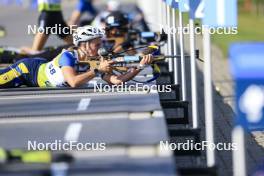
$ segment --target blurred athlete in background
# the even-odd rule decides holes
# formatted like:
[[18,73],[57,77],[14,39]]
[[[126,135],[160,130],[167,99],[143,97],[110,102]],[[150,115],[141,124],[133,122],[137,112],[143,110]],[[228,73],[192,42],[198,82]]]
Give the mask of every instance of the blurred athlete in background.
[[38,9],[40,14],[39,16],[38,23],[38,27],[45,30],[40,32],[38,29],[38,32],[34,38],[32,47],[23,47],[21,48],[22,52],[29,54],[33,54],[38,52],[42,50],[44,47],[50,34],[51,34],[51,29],[55,27],[57,28],[59,27],[64,30],[60,31],[59,31],[57,35],[62,39],[64,40],[66,44],[72,44],[72,37],[70,28],[68,26],[64,20],[63,17],[61,9],[61,0],[38,0]]

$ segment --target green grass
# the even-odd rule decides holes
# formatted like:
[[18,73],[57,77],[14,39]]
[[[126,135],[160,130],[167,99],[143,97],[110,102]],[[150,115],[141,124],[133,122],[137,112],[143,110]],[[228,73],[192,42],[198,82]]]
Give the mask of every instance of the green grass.
[[[262,14],[258,16],[255,12],[251,13],[246,13],[242,11],[242,0],[240,0],[239,3],[238,26],[238,34],[233,35],[229,34],[228,35],[222,34],[216,34],[212,35],[212,42],[218,46],[222,50],[224,55],[227,56],[228,54],[228,49],[231,43],[235,42],[252,41],[263,41],[264,43],[264,14]],[[185,13],[183,16],[183,20],[185,25],[189,24],[188,23],[188,14]],[[199,20],[195,21],[199,24],[203,23]]]
[[242,13],[240,13],[238,19],[238,34],[234,35],[213,35],[212,37],[212,41],[222,49],[223,53],[227,56],[229,46],[232,42],[247,41],[264,41],[264,19],[262,15],[258,16],[254,14]]

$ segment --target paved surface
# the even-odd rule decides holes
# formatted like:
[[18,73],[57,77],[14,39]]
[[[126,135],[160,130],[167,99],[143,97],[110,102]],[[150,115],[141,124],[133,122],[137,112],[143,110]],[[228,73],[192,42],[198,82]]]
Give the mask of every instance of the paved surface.
[[94,96],[90,95],[80,94],[75,94],[71,95],[62,95],[40,96],[2,97],[0,98],[1,104],[1,109],[0,117],[19,117],[42,116],[60,115],[69,114],[84,114],[93,113],[130,112],[143,112],[150,111],[161,110],[158,94],[139,94],[129,95],[110,94],[102,96],[98,96],[96,93]]
[[[160,129],[166,129],[165,121],[162,116],[152,118],[151,113],[120,113],[102,113],[89,115],[73,116],[59,116],[50,118],[45,116],[41,117],[34,117],[23,119],[0,119],[0,133],[5,135],[0,135],[0,146],[9,149],[22,148],[26,149],[28,140],[41,142],[45,143],[52,142],[56,140],[69,141],[67,134],[67,132],[72,124],[80,124],[82,128],[76,140],[83,143],[87,142],[94,143],[104,142],[108,145],[154,145],[159,143],[159,141],[168,140],[167,132]],[[143,119],[139,119],[141,115]],[[9,140],[11,139],[17,139],[15,140]]]

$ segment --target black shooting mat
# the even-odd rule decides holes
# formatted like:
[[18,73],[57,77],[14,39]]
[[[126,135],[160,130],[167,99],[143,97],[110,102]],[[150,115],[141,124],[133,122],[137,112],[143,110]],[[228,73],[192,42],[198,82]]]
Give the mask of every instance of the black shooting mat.
[[116,93],[106,94],[102,97],[99,92],[96,94],[87,95],[79,94],[72,94],[46,95],[42,95],[34,96],[36,95],[22,96],[18,97],[18,96],[11,97],[7,96],[0,96],[0,117],[18,117],[41,116],[77,114],[97,113],[101,113],[108,112],[106,113],[117,112],[149,112],[161,109],[159,101],[159,97],[157,93],[142,93],[128,94]]
[[[143,119],[130,119],[131,114],[126,113],[114,114],[108,113],[110,114],[94,115],[87,115],[79,117],[74,116],[69,119],[63,118],[56,118],[56,117],[47,119],[41,118],[35,119],[31,118],[27,119],[1,119],[0,124],[0,146],[6,148],[27,148],[28,140],[44,143],[51,143],[60,140],[66,142],[74,139],[82,143],[93,142],[103,142],[112,145],[149,145],[158,144],[160,141],[169,139],[168,138],[165,121],[162,116],[156,117],[151,116],[146,113],[142,115]],[[80,131],[76,132],[76,129],[69,129],[76,124],[81,125]],[[76,135],[79,137],[71,137]],[[138,114],[133,115],[138,117]],[[75,134],[68,134],[73,133]]]
[[[112,156],[98,159],[94,158],[85,160],[76,161],[69,165],[68,171],[68,175],[73,176],[153,176],[175,176],[175,164],[173,158],[169,156],[165,157],[149,157],[135,158],[124,156]],[[59,165],[53,165],[53,166],[42,164],[29,164],[25,165],[17,164],[13,164],[1,168],[0,175],[3,176],[13,175],[14,176],[28,176],[43,175],[43,173],[50,173],[52,168],[59,168]]]

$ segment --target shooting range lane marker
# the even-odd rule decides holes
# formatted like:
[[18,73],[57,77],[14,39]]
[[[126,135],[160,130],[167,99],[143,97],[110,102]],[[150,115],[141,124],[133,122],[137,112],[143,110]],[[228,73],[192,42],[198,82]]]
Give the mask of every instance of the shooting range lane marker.
[[135,145],[131,146],[117,145],[113,145],[115,146],[108,145],[106,149],[107,150],[101,151],[94,150],[86,151],[69,151],[69,152],[74,158],[81,159],[87,159],[87,157],[92,158],[102,158],[124,156],[130,158],[139,159],[143,157],[143,158],[164,157],[171,157],[173,153],[172,152],[171,150],[167,150],[159,147],[161,146],[159,145]]
[[152,118],[164,118],[165,116],[164,112],[161,110],[157,110],[152,113]]
[[225,1],[223,0],[217,0],[217,17],[218,23],[220,26],[225,25]]
[[[166,18],[167,16],[167,26],[170,30],[171,27],[171,9],[169,5],[167,5],[166,14],[167,14]],[[171,39],[172,35],[171,36],[170,31],[168,33],[168,47],[167,49],[168,55],[172,55],[172,37]],[[169,63],[169,72],[172,72],[173,70],[173,61],[172,63],[173,59],[172,61],[173,58],[170,58],[168,59]]]
[[[173,62],[174,60],[173,64],[174,68],[173,66],[174,70],[174,84],[179,84],[178,73],[178,59],[172,58],[174,59]],[[178,54],[177,47],[177,37],[176,32],[173,32],[173,55],[177,55]],[[173,28],[176,29],[177,29],[176,18],[176,11],[174,8],[172,14]]]
[[83,111],[87,110],[88,106],[90,105],[91,99],[92,98],[85,98],[81,99],[78,105],[77,111]]
[[233,172],[234,176],[246,176],[247,174],[246,168],[246,164],[245,147],[244,131],[242,127],[240,126],[236,126],[232,131],[232,143],[236,144],[237,146],[237,150],[235,150],[232,152]]
[[148,112],[144,112],[138,113],[139,112],[135,113],[130,113],[129,115],[129,119],[131,120],[135,120],[150,119],[151,118],[151,114]]
[[78,141],[80,132],[81,132],[82,126],[82,124],[80,123],[73,123],[69,124],[69,125],[66,131],[64,138],[65,141]]
[[181,11],[179,11],[179,20],[180,36],[180,51],[181,59],[180,57],[181,65],[181,79],[182,95],[182,99],[184,102],[187,98],[186,85],[186,80],[185,63],[185,59],[184,46],[184,42],[183,25],[183,15]]
[[197,102],[198,97],[197,90],[197,83],[196,66],[195,49],[195,36],[194,27],[195,29],[194,23],[194,19],[192,18],[189,19],[190,37],[190,45],[191,59],[190,63],[191,71],[191,90],[192,108],[192,118],[193,128],[195,129],[199,127],[198,106]]
[[[210,29],[206,27],[204,33],[203,43],[204,55],[204,91],[205,111],[205,128],[206,140],[210,143],[214,143],[214,122],[213,109],[212,82],[212,77],[211,58],[211,40],[209,30]],[[207,167],[211,167],[215,166],[215,150],[211,150],[207,149],[206,151],[207,163]]]
[[46,123],[63,122],[82,121],[102,120],[107,119],[124,119],[128,118],[129,114],[130,113],[125,113],[121,112],[123,113],[114,113],[108,114],[110,113],[91,114],[86,114],[74,116],[63,116],[64,118],[57,116],[51,116],[48,118],[38,117],[14,118],[0,118],[0,125],[3,124],[14,124],[19,123],[23,124],[30,123],[30,124],[35,123]]

